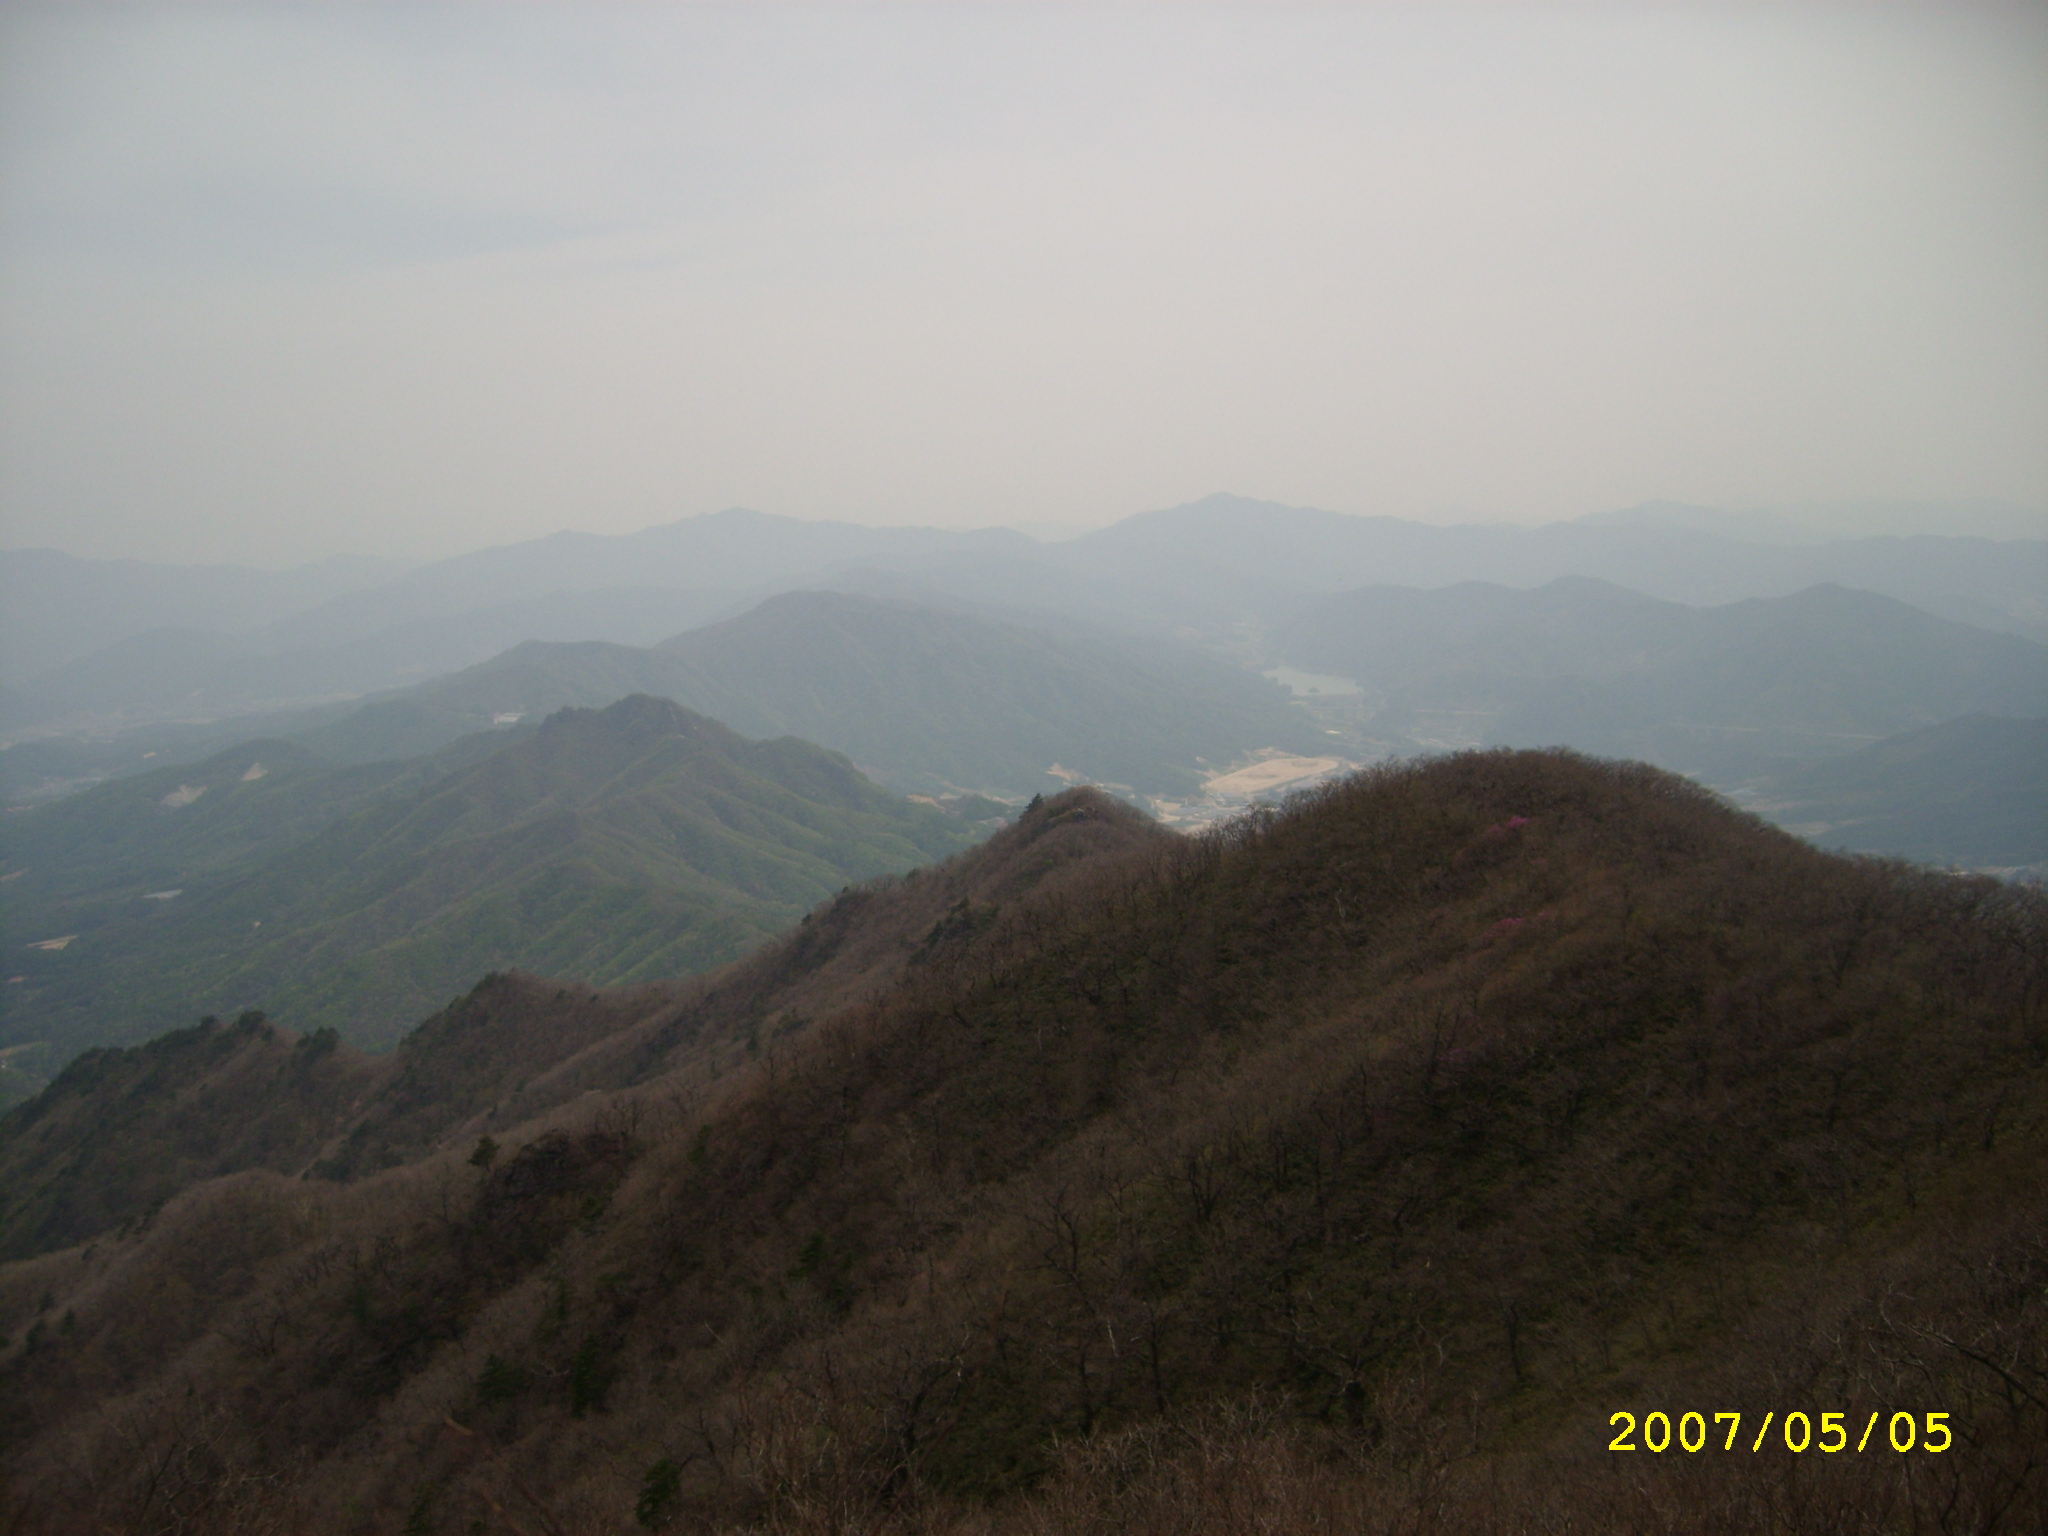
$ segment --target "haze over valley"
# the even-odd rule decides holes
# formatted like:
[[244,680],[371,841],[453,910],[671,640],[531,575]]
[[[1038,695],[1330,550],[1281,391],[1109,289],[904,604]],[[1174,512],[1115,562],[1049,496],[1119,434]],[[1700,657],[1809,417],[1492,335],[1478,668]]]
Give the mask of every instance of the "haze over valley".
[[[983,837],[1034,798],[1093,783],[1187,834],[1368,765],[1478,748],[1559,746],[1671,768],[1821,845],[2038,880],[2048,853],[2048,657],[2027,592],[2047,590],[2048,542],[1938,536],[1764,543],[1743,520],[1661,505],[1529,530],[1367,520],[1220,495],[1063,542],[719,513],[623,537],[548,538],[400,572],[358,564],[351,589],[330,591],[335,569],[238,573],[254,623],[241,631],[120,627],[218,612],[219,570],[0,554],[0,575],[24,593],[58,570],[67,603],[7,606],[21,655],[110,641],[14,687],[0,773],[11,800],[0,917],[11,962],[0,1029],[10,1093],[27,1094],[81,1048],[135,1042],[194,1017],[274,1008],[368,1048],[386,1046],[477,975],[513,967],[609,985],[682,974],[740,957],[845,882],[905,869]],[[1966,623],[1877,590],[1806,578],[1863,576],[1982,622]]]
[[[256,735],[285,737],[339,766],[398,760],[567,706],[601,707],[637,691],[671,698],[751,736],[796,735],[845,753],[880,783],[905,792],[1020,799],[1073,782],[1105,783],[1168,816],[1200,814],[1201,789],[1264,755],[1360,762],[1478,745],[1560,745],[1657,762],[1742,794],[1767,794],[1773,774],[1970,714],[2037,719],[2047,712],[2048,541],[1934,536],[1762,543],[1743,519],[1660,505],[1528,530],[1359,518],[1220,496],[1053,544],[1001,529],[969,534],[811,523],[735,510],[619,537],[558,538],[489,550],[325,595],[310,572],[240,574],[258,621],[238,633],[186,624],[117,632],[167,615],[198,622],[218,613],[221,572],[0,554],[0,580],[26,597],[47,581],[65,602],[8,604],[12,655],[46,656],[106,641],[9,687],[0,780],[18,806],[115,776],[197,759]],[[102,633],[86,638],[80,615],[101,614]]]
[[2048,1533],[2048,68],[2042,7],[1093,4],[181,7],[0,9],[0,1529],[23,1536],[622,1536],[1162,1536]]

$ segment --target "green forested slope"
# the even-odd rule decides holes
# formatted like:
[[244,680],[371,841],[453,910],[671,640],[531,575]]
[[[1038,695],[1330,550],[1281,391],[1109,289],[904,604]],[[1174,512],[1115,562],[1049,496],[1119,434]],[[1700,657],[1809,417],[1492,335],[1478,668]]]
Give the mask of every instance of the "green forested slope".
[[[162,797],[155,779],[124,781],[18,819],[8,846],[23,875],[7,889],[8,941],[20,981],[7,985],[7,1038],[50,1040],[62,1050],[135,1040],[199,1015],[265,1008],[306,1029],[332,1025],[360,1044],[383,1045],[483,972],[517,965],[608,982],[682,973],[734,957],[846,882],[918,864],[972,840],[962,822],[883,794],[842,760],[800,741],[751,742],[670,702],[635,696],[601,711],[569,711],[479,763],[424,783],[400,773],[383,794],[365,794],[371,770],[333,773],[287,753],[259,780],[238,776],[236,753],[215,760],[211,784],[188,772]],[[322,819],[320,809],[353,794],[362,802]],[[70,935],[60,951],[24,946]],[[207,792],[181,804],[180,785]]]
[[332,819],[382,797],[415,791],[484,759],[531,732],[527,729],[474,734],[422,757],[339,768],[295,741],[260,738],[241,742],[194,764],[164,768],[116,780],[38,809],[10,813],[4,831],[6,869],[23,871],[21,889],[8,888],[8,911],[29,892],[41,904],[116,897],[141,889],[180,887],[302,841]]

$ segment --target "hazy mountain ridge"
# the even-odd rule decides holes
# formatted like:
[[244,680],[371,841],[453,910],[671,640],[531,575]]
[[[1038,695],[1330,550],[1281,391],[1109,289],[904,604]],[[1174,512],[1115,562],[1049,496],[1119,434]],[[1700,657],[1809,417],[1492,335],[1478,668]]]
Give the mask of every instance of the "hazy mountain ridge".
[[189,630],[153,630],[58,668],[17,689],[6,718],[15,729],[63,717],[142,718],[170,703],[195,719],[211,719],[398,689],[478,663],[530,640],[592,641],[645,645],[716,617],[734,605],[734,594],[649,587],[616,587],[554,593],[398,623],[359,638],[321,647],[298,647],[274,625],[235,635]]
[[[187,1468],[172,1505],[320,1532],[534,1510],[567,1534],[673,1521],[780,1530],[1235,1529],[1241,1500],[1290,1529],[1420,1521],[1492,1535],[1565,1519],[1590,1530],[1747,1529],[1796,1498],[1802,1528],[1880,1529],[1904,1510],[1972,1521],[2039,1504],[2041,1407],[1970,1356],[2032,1363],[2044,1337],[2037,1201],[2048,1100],[2038,1045],[2042,903],[2021,891],[1823,856],[1661,773],[1555,755],[1490,753],[1371,774],[1220,839],[1162,840],[1112,801],[1063,795],[943,869],[842,897],[773,949],[687,988],[618,999],[523,1124],[505,1104],[446,1127],[423,1163],[339,1186],[245,1174],[188,1191],[137,1233],[0,1269],[0,1400],[17,1525],[129,1530],[162,1460]],[[1607,1456],[1613,1408],[1711,1400],[1757,1423],[1787,1402],[1884,1413],[1937,1400],[1967,1432],[1950,1459],[1748,1456],[1713,1463],[1710,1501],[1687,1463]],[[552,1006],[546,984],[512,978],[483,989],[423,1044],[483,1063],[497,1029],[526,1030]],[[829,987],[823,1008],[796,1001],[838,958],[871,957]],[[138,1411],[103,1431],[89,1406],[118,1392]],[[213,1411],[177,1411],[189,1383]],[[571,989],[553,1007],[606,1006]]]
[[144,751],[187,757],[224,746],[221,736],[287,735],[334,762],[366,763],[427,753],[509,716],[532,716],[569,705],[599,707],[638,691],[672,698],[754,734],[794,733],[850,753],[899,788],[936,792],[987,790],[1020,797],[1061,786],[1045,772],[1055,762],[1088,776],[1149,789],[1187,790],[1199,775],[1198,756],[1221,764],[1258,747],[1312,748],[1319,731],[1267,681],[1199,650],[1098,632],[1055,633],[959,611],[849,593],[800,592],[769,599],[743,615],[644,648],[600,642],[526,642],[458,673],[355,705],[330,706],[299,716],[278,712],[215,726],[131,731],[104,747],[22,742],[0,754],[15,795],[33,795],[42,778],[136,770]]
[[314,749],[344,762],[374,759],[396,742],[416,752],[489,725],[499,715],[606,704],[640,690],[675,699],[750,735],[793,734],[846,753],[891,786],[928,792],[984,791],[1019,797],[1061,786],[1045,772],[1052,765],[1137,788],[1186,791],[1200,778],[1199,757],[1222,763],[1259,747],[1315,748],[1321,732],[1269,682],[1210,657],[1119,638],[1062,636],[958,613],[843,593],[798,592],[767,600],[746,614],[647,647],[530,642],[460,674],[373,704],[302,737]]
[[[12,855],[25,871],[6,894],[10,945],[73,935],[60,950],[13,950],[22,980],[7,987],[6,1038],[50,1040],[63,1049],[143,1037],[181,1019],[253,1007],[287,1011],[304,1027],[335,1025],[361,1043],[382,1043],[483,972],[517,964],[612,981],[681,974],[734,957],[846,882],[918,864],[970,842],[976,834],[959,819],[896,799],[865,781],[845,760],[797,740],[749,741],[668,701],[634,696],[600,711],[565,711],[519,739],[484,738],[456,750],[490,755],[453,771],[325,770],[304,761],[281,768],[279,790],[233,776],[247,748],[217,760],[222,784],[184,803],[150,800],[161,780],[117,782],[28,818]],[[203,807],[216,822],[186,837],[167,832],[123,846],[119,829],[134,818],[172,820]],[[149,901],[144,884],[161,879],[179,894]]]
[[1656,501],[1580,516],[1572,521],[1588,525],[1632,522],[1649,525],[1683,527],[1756,542],[1819,544],[1849,538],[1878,537],[1914,537],[1930,534],[1999,540],[2038,540],[2048,536],[2048,510],[1995,499],[1948,501],[1885,498],[1873,500],[1798,502],[1756,507],[1724,508],[1669,501]]
[[[469,553],[399,574],[346,562],[275,575],[151,568],[147,582],[193,595],[170,604],[125,598],[139,578],[112,569],[114,563],[73,562],[58,605],[37,594],[29,555],[0,554],[0,578],[35,599],[15,607],[7,730],[18,732],[36,720],[216,716],[269,703],[310,702],[403,681],[402,668],[449,670],[529,637],[646,641],[622,611],[666,605],[702,618],[796,588],[849,586],[893,596],[924,593],[1039,622],[1077,622],[1165,637],[1188,634],[1229,650],[1237,624],[1273,621],[1301,596],[1369,583],[1442,586],[1471,579],[1534,586],[1570,574],[1609,580],[1668,600],[1719,604],[1833,582],[1895,597],[1956,621],[2048,639],[2048,541],[1925,536],[1835,540],[1807,546],[1736,538],[1651,514],[1597,517],[1527,528],[1475,524],[1441,526],[1221,496],[1125,519],[1111,527],[1058,544],[1001,529],[966,532],[805,521],[733,509],[624,535],[565,534]],[[232,632],[185,642],[185,660],[155,677],[148,658],[127,644],[94,659],[66,636],[92,611],[132,627],[108,641],[133,639],[166,623],[192,625],[208,608],[229,609],[235,621],[198,626]],[[104,563],[107,592],[88,591]]]
[[346,592],[392,580],[405,569],[401,564],[357,556],[335,556],[287,571],[268,571],[232,565],[181,566],[126,559],[90,559],[48,549],[0,550],[0,660],[6,682],[15,684],[154,628],[179,627],[237,633],[316,606]]
[[1758,784],[1744,803],[1821,846],[1966,867],[2030,867],[2048,874],[2048,720],[1971,715],[1897,736],[1855,753],[1795,769]]
[[[127,627],[112,645],[166,626],[202,631],[210,644],[195,660],[237,663],[220,668],[212,689],[228,701],[267,688],[297,669],[338,676],[372,676],[384,653],[410,646],[433,656],[476,645],[464,632],[491,632],[493,651],[529,639],[619,639],[643,644],[761,596],[814,582],[844,562],[913,556],[933,548],[1005,549],[1034,542],[1006,530],[963,532],[806,521],[734,508],[618,536],[565,532],[454,556],[409,570],[375,562],[337,559],[298,571],[271,573],[235,567],[193,568],[78,559],[49,552],[0,552],[0,572],[23,601],[10,604],[18,630],[16,685],[34,678],[45,709],[140,702],[145,693],[121,697],[108,687],[119,651],[101,668],[52,672],[108,647],[44,642],[37,627],[76,628],[84,613]],[[620,623],[622,604],[688,612],[653,634],[636,618],[631,634],[603,634]],[[153,587],[173,594],[158,603],[133,589]],[[444,671],[481,657],[438,663]],[[39,586],[54,596],[31,602]],[[583,633],[557,634],[566,622]]]
[[818,593],[771,598],[746,616],[669,639],[658,650],[691,666],[724,696],[716,713],[762,731],[779,730],[832,745],[898,782],[1004,790],[1058,788],[1043,776],[1053,762],[1099,780],[1146,790],[1190,791],[1201,777],[1198,759],[1220,768],[1251,747],[1318,748],[1317,728],[1288,708],[1279,689],[1190,652],[1060,636],[846,594]]
[[[530,642],[460,676],[331,717],[289,741],[244,741],[199,764],[166,766],[21,814],[10,822],[0,907],[17,977],[0,999],[0,1046],[42,1039],[56,1053],[45,1072],[82,1046],[128,1040],[198,1015],[293,1005],[305,1026],[337,1025],[358,1038],[388,1040],[404,1009],[418,1012],[492,968],[518,964],[606,980],[693,970],[773,931],[834,884],[944,852],[945,840],[833,862],[829,878],[808,864],[772,890],[758,881],[786,861],[758,841],[737,855],[718,838],[693,837],[682,864],[642,857],[672,835],[657,816],[627,815],[620,781],[608,817],[594,818],[567,787],[614,774],[609,738],[580,736],[573,752],[539,741],[446,790],[469,807],[453,815],[426,787],[531,733],[537,717],[563,707],[602,708],[653,691],[768,737],[802,731],[848,751],[896,788],[950,796],[986,787],[1016,800],[1064,786],[1049,768],[1181,794],[1253,748],[1319,751],[1327,737],[1272,684],[1212,658],[1116,638],[1087,643],[952,613],[836,593],[798,593],[657,648]],[[846,782],[813,782],[818,766],[796,745],[749,748],[770,776],[839,804]],[[555,785],[557,804],[525,807],[497,781],[518,766]],[[434,848],[434,875],[398,873],[393,850]],[[811,836],[787,819],[766,835],[783,849]],[[493,816],[517,823],[471,839]],[[959,820],[932,817],[934,826],[968,836]],[[962,813],[986,819],[1000,808],[985,802]],[[395,823],[400,800],[426,799]]]
[[1669,601],[1706,605],[1778,596],[1827,582],[1880,593],[1956,621],[2042,639],[2048,634],[2048,540],[1994,540],[1930,535],[1842,540],[1811,547],[1786,547],[1748,542],[1692,528],[1630,522],[1570,521],[1531,527],[1472,524],[1440,525],[1329,512],[1219,494],[1185,506],[1141,514],[1055,547],[1065,561],[1135,583],[1141,594],[1178,585],[1250,593],[1263,586],[1312,595],[1371,583],[1432,588],[1477,580],[1526,589],[1569,575],[1600,579]]
[[1319,600],[1276,629],[1271,643],[1289,663],[1355,679],[1368,691],[1360,706],[1365,731],[1383,736],[1461,730],[1465,741],[1517,745],[1566,744],[1602,754],[1643,758],[1722,782],[1753,776],[1788,760],[1834,755],[1971,710],[2021,716],[2048,712],[2048,646],[1939,619],[1893,599],[1832,586],[1705,609],[1664,602],[1599,581],[1570,577],[1531,590],[1472,583],[1442,589],[1368,588]]
[[909,527],[876,527],[824,520],[811,521],[733,508],[618,535],[565,532],[449,557],[376,588],[338,596],[294,619],[290,633],[302,640],[356,639],[398,622],[429,618],[469,606],[535,599],[555,592],[645,586],[764,595],[805,584],[843,563],[909,557],[947,548],[1010,550],[1029,548],[1036,542],[1006,529],[960,531]]

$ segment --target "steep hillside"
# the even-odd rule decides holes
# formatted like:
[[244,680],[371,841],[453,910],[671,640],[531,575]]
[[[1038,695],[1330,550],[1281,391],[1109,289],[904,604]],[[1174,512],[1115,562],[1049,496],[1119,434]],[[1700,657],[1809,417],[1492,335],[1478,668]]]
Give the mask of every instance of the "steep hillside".
[[[2037,1193],[2048,1172],[2048,909],[2024,890],[1825,856],[1660,772],[1551,754],[1489,753],[1376,772],[1205,840],[1166,839],[1100,796],[1062,795],[944,867],[840,896],[776,946],[730,970],[617,1007],[565,1062],[437,1135],[394,1135],[418,1161],[340,1184],[244,1172],[187,1191],[138,1232],[0,1267],[0,1449],[16,1529],[473,1530],[1049,1531],[2040,1530],[2048,1437],[2048,1235]],[[529,1039],[550,1005],[542,983],[485,990],[437,1028],[432,1048],[483,1064],[497,1035]],[[1741,1412],[1743,1449],[1609,1453],[1616,1409],[1636,1414]],[[1827,1456],[1827,1413],[1880,1437],[1870,1450]]]
[[1320,600],[1275,631],[1274,644],[1290,663],[1359,680],[1373,709],[1367,729],[1412,737],[1420,744],[1567,744],[1590,751],[1640,757],[1718,780],[1742,777],[1796,759],[1830,756],[1970,710],[2028,715],[2048,708],[2048,646],[1939,619],[1889,598],[1832,586],[1705,609],[1654,600],[1603,582],[1572,577],[1529,591],[1475,583],[1434,590],[1369,588]]
[[350,1048],[329,1028],[298,1036],[252,1011],[227,1024],[213,1018],[134,1047],[91,1049],[75,1059],[33,1103],[0,1118],[0,1261],[69,1246],[148,1219],[170,1198],[204,1180],[256,1168],[316,1179],[344,1179],[416,1159],[434,1148],[454,1128],[509,1103],[545,1095],[549,1074],[587,1047],[642,1019],[651,1007],[685,994],[681,983],[605,991],[504,973],[490,975],[406,1037],[395,1052],[372,1056]]
[[[569,711],[468,768],[396,787],[312,825],[301,803],[355,784],[363,770],[338,774],[287,761],[278,792],[225,756],[222,785],[186,782],[155,800],[156,781],[123,781],[17,819],[23,875],[6,894],[10,945],[67,939],[60,947],[13,949],[21,980],[7,986],[7,1037],[48,1040],[65,1050],[137,1040],[184,1019],[264,1007],[303,1028],[335,1027],[359,1045],[389,1044],[406,1025],[486,972],[520,965],[612,983],[688,972],[735,957],[841,885],[944,855],[976,836],[963,821],[880,792],[842,759],[794,739],[753,742],[669,702],[636,695],[601,711]],[[255,840],[262,805],[299,812],[294,835]],[[184,838],[174,828],[194,811],[211,820]]]
[[180,1190],[207,1179],[254,1168],[298,1175],[384,1073],[381,1065],[340,1045],[332,1030],[295,1038],[252,1013],[226,1026],[213,1019],[133,1048],[89,1051],[71,1063],[36,1101],[0,1119],[0,1259],[10,1259],[86,1240],[147,1217]]

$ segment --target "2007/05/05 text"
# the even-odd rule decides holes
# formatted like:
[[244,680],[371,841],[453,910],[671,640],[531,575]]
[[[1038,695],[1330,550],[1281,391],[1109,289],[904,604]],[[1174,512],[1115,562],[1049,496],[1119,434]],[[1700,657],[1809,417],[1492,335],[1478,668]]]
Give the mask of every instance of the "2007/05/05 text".
[[[1637,1443],[1638,1423],[1635,1413],[1617,1410],[1608,1421],[1619,1429],[1607,1446],[1614,1451],[1649,1450],[1660,1454],[1675,1445],[1689,1453],[1704,1449],[1711,1439],[1705,1416],[1698,1412],[1684,1412],[1675,1421],[1663,1411],[1652,1411],[1641,1418],[1641,1443]],[[1901,1409],[1888,1418],[1884,1443],[1901,1454],[1917,1449],[1939,1455],[1954,1444],[1948,1412],[1929,1412],[1919,1416]],[[1801,1410],[1785,1414],[1779,1433],[1784,1449],[1797,1453],[1813,1447],[1829,1455],[1849,1448],[1850,1429],[1844,1412],[1820,1412],[1818,1436],[1811,1416]],[[1725,1423],[1726,1435],[1720,1449],[1732,1451],[1738,1448],[1743,1414],[1731,1410],[1712,1414],[1716,1434]],[[1775,1410],[1767,1412],[1748,1449],[1760,1453],[1771,1440],[1771,1430],[1778,1417]],[[1871,1412],[1854,1447],[1859,1453],[1869,1446],[1883,1412]]]

